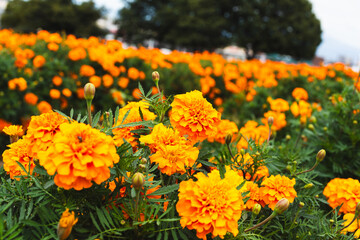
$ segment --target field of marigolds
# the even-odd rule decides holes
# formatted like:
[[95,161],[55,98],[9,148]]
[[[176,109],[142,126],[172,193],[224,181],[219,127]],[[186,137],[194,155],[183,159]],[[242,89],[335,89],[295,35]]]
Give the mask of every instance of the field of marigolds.
[[0,178],[0,239],[204,239],[343,239],[354,239],[360,237],[360,127],[360,84],[358,73],[340,63],[318,67],[305,64],[291,64],[269,61],[229,61],[214,53],[187,53],[175,51],[165,55],[159,49],[124,48],[121,42],[104,40],[93,37],[86,39],[44,31],[32,34],[18,34],[6,29],[0,31],[0,127],[1,159]]

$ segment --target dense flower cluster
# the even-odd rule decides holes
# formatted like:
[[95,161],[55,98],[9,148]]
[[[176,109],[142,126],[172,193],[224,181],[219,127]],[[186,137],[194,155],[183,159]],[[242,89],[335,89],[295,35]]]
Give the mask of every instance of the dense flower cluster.
[[269,129],[267,126],[263,125],[258,125],[258,123],[254,121],[250,120],[245,125],[245,126],[240,129],[241,138],[237,144],[237,148],[240,150],[241,149],[247,149],[248,147],[248,141],[251,139],[257,143],[257,144],[261,144],[265,142],[267,139],[269,135]]
[[231,171],[226,172],[224,179],[221,179],[218,170],[214,170],[206,176],[202,173],[195,174],[197,181],[190,180],[181,182],[179,190],[179,200],[176,206],[176,208],[181,218],[180,221],[182,227],[186,227],[190,229],[195,229],[197,233],[197,237],[207,240],[206,234],[211,233],[213,237],[217,236],[224,237],[227,232],[231,232],[235,237],[238,233],[238,221],[240,218],[244,205],[240,191],[236,189],[237,185],[243,180],[235,172]]
[[236,124],[234,124],[236,123],[226,119],[222,119],[221,121],[212,135],[207,138],[208,141],[211,142],[215,142],[213,141],[219,142],[223,144],[225,144],[225,139],[227,135],[228,135],[232,136],[232,140],[235,140],[235,137],[238,132],[238,128]]
[[172,107],[172,112],[170,116],[170,120],[172,125],[183,135],[187,135],[189,139],[196,141],[201,141],[212,135],[216,128],[220,122],[220,118],[221,114],[215,110],[209,102],[203,97],[201,92],[196,90],[184,94],[176,95],[171,105]]
[[347,213],[354,213],[357,203],[360,202],[360,183],[358,180],[350,178],[346,179],[338,178],[334,178],[328,183],[324,189],[323,193],[326,197],[329,204],[333,209],[341,205],[342,205],[338,212]]
[[110,167],[119,161],[119,157],[116,153],[115,145],[111,137],[106,135],[98,130],[92,128],[88,125],[81,123],[73,122],[71,123],[65,123],[61,125],[58,133],[53,138],[53,144],[49,146],[47,150],[39,153],[38,154],[40,164],[46,169],[49,175],[56,174],[54,180],[56,185],[65,189],[71,189],[80,190],[84,188],[88,188],[92,186],[92,181],[99,184],[107,180],[110,176]]

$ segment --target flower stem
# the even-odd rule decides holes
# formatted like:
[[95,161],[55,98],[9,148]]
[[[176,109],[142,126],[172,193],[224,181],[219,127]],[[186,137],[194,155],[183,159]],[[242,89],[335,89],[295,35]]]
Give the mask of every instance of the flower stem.
[[295,174],[295,176],[305,173],[309,172],[314,170],[319,163],[317,160],[313,167],[307,170],[305,170],[301,172]]
[[92,100],[86,100],[87,106],[88,119],[88,123],[91,127],[92,123],[91,108],[91,104]]
[[269,221],[275,217],[277,215],[274,211],[270,216],[263,221],[257,224],[252,227],[245,230],[244,232],[248,232],[261,226]]

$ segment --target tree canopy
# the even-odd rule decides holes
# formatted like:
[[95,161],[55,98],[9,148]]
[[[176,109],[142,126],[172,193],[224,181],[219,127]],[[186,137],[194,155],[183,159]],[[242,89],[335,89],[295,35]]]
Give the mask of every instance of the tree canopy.
[[80,4],[76,4],[71,0],[30,0],[26,1],[20,0],[10,0],[1,18],[1,27],[6,28],[10,28],[20,32],[33,32],[39,29],[43,29],[53,32],[65,31],[67,33],[82,37],[87,37],[92,35],[99,36],[103,35],[107,32],[96,25],[96,21],[103,15],[103,9],[97,9],[93,1],[87,1]]
[[210,50],[230,44],[236,44],[244,47],[250,45],[255,52],[261,51],[271,53],[289,54],[297,58],[310,58],[314,56],[317,47],[321,41],[321,24],[312,11],[312,4],[307,0],[223,0],[219,1],[215,0],[133,0],[127,2],[125,7],[119,11],[119,17],[117,21],[119,28],[118,35],[123,37],[127,41],[135,43],[141,43],[145,40],[151,38],[156,40],[161,44],[166,44],[172,47],[184,47],[190,50]]

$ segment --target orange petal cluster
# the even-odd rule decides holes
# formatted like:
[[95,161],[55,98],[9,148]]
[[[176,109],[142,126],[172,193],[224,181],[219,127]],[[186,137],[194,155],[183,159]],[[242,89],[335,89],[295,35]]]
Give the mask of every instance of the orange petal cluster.
[[250,120],[245,125],[245,126],[240,129],[240,133],[242,136],[239,141],[237,145],[238,150],[243,149],[247,149],[248,147],[248,140],[250,139],[254,140],[257,144],[261,144],[266,140],[267,140],[269,133],[269,129],[268,127],[264,125],[259,125],[258,127],[258,123],[254,121]]
[[[231,135],[232,136],[236,134],[239,131],[237,125],[233,122],[229,120],[225,119],[222,119],[218,126],[217,125],[216,129],[211,136],[210,136],[206,139],[210,142],[215,142],[213,141],[219,142],[223,144],[225,144],[225,138],[227,135]],[[232,137],[232,140],[236,139],[234,138],[236,137]]]
[[[139,110],[141,110],[143,116],[143,120],[147,121],[148,120],[154,120],[156,117],[156,115],[148,110],[148,105],[143,100],[138,102],[130,102],[125,106],[119,110],[119,116],[117,121],[114,126],[121,126],[122,124],[126,124],[136,122],[141,122],[142,120]],[[141,124],[139,126],[119,128],[114,128],[112,131],[114,135],[114,139],[116,146],[120,146],[124,143],[123,139],[129,142],[133,147],[137,147],[137,139],[134,133],[130,131],[142,128]],[[127,113],[127,116],[125,120],[124,119]]]
[[223,179],[220,178],[220,174],[218,170],[214,170],[207,176],[202,173],[198,173],[194,176],[198,179],[196,182],[192,180],[182,181],[179,188],[179,200],[176,206],[177,211],[181,217],[180,222],[182,228],[195,229],[197,237],[206,240],[209,233],[214,237],[218,236],[222,238],[230,231],[235,237],[238,233],[238,221],[244,208],[243,200],[240,191],[236,189],[237,185],[243,180],[237,173],[231,170],[226,172]]
[[59,221],[57,229],[57,234],[60,240],[64,240],[67,239],[70,234],[72,230],[72,228],[78,221],[77,217],[76,219],[73,210],[70,214],[69,209],[66,209],[62,214],[62,215]]
[[286,117],[284,113],[276,111],[269,111],[265,113],[264,114],[264,118],[261,120],[263,124],[267,125],[268,123],[268,119],[269,117],[273,117],[274,120],[272,125],[271,128],[273,131],[277,131],[285,127],[286,127],[287,123],[286,121]]
[[18,162],[19,162],[23,165],[27,172],[30,168],[30,174],[32,174],[35,164],[33,161],[33,157],[29,156],[28,151],[29,141],[25,139],[21,139],[9,145],[10,149],[5,150],[2,155],[4,164],[4,169],[9,175],[10,173],[10,178],[14,179],[15,176],[27,175],[17,163]]
[[346,213],[354,213],[357,203],[360,202],[360,183],[358,180],[350,178],[346,179],[338,178],[334,178],[328,183],[324,189],[323,193],[327,198],[328,203],[332,208],[336,208],[342,204],[342,206],[339,210],[339,212]]
[[307,101],[308,99],[308,95],[307,91],[303,88],[298,87],[293,90],[292,95],[296,100],[303,100]]
[[216,130],[217,125],[221,122],[221,114],[213,108],[211,104],[203,97],[200,91],[195,90],[184,94],[175,95],[174,100],[171,105],[172,107],[172,113],[170,117],[171,124],[183,135],[187,135],[189,139],[196,141],[201,141],[212,135],[212,132]]
[[354,213],[348,213],[343,216],[343,220],[345,220],[345,223],[344,221],[343,226],[349,226],[347,227],[341,231],[341,232],[345,234],[350,233],[354,233],[353,237],[356,238],[360,238],[360,220],[359,218],[357,219],[352,223],[351,222],[353,219],[355,215]]
[[295,197],[297,197],[297,193],[294,188],[295,182],[296,184],[295,179],[289,179],[289,178],[285,176],[277,175],[275,176],[273,175],[263,180],[261,184],[260,190],[261,194],[261,198],[263,201],[264,206],[266,205],[273,210],[276,204],[280,199],[285,198],[291,203],[294,201]]
[[70,189],[81,190],[92,186],[92,180],[99,185],[110,177],[110,167],[119,161],[119,157],[116,152],[116,148],[112,138],[84,123],[73,122],[71,123],[64,123],[60,126],[60,130],[53,138],[53,144],[45,151],[38,153],[39,162],[47,171],[49,175],[55,175],[54,181],[56,185],[65,189]]

